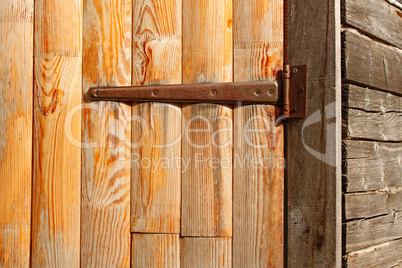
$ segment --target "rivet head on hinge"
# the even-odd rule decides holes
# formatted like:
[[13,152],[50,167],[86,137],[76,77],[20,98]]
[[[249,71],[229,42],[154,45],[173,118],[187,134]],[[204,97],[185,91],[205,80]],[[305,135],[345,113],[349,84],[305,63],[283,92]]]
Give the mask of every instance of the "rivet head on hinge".
[[98,97],[99,95],[99,90],[93,90],[92,93],[93,98],[94,97]]

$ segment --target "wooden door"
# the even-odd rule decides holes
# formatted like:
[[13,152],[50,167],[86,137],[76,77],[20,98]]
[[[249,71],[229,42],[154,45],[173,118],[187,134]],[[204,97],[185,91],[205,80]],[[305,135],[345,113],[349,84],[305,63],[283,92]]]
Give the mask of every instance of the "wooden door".
[[88,102],[84,95],[92,86],[110,86],[247,81],[258,80],[272,80],[281,74],[283,63],[283,0],[109,0],[83,0],[83,82],[84,104],[82,123],[81,254],[81,266],[143,267],[283,267],[283,194],[284,190],[283,127],[275,124],[281,112],[280,108],[266,105],[177,104],[159,103]]

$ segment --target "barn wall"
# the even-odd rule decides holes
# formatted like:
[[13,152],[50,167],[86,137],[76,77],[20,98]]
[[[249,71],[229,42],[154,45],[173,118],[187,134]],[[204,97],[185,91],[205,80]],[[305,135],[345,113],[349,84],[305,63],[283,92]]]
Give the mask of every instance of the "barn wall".
[[345,267],[360,267],[378,265],[386,267],[398,266],[402,264],[402,124],[402,5],[400,1],[382,0],[343,0],[342,7],[342,72],[343,86],[342,91],[343,119],[342,134],[343,170],[343,256]]

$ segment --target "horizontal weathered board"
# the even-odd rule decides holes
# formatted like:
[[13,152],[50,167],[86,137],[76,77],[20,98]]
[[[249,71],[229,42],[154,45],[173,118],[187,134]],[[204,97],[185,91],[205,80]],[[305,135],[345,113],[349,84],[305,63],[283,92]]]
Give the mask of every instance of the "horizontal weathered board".
[[401,238],[402,236],[402,212],[393,212],[387,215],[369,219],[358,220],[345,223],[345,229],[344,229],[346,252],[350,252],[366,248],[389,241]]
[[343,138],[354,138],[381,141],[385,141],[402,142],[402,112],[398,112],[392,111],[384,113],[382,112],[367,112],[363,110],[353,109],[343,109],[343,124],[342,128],[343,134]]
[[380,192],[356,193],[348,194],[344,194],[344,203],[345,209],[344,211],[346,220],[358,218],[371,217],[379,215],[386,214],[390,213],[394,211],[402,211],[402,188],[398,188],[400,189]]
[[342,103],[345,108],[350,108],[361,109],[368,112],[402,112],[402,97],[389,93],[349,84],[344,84],[342,90]]
[[345,0],[343,6],[343,23],[359,29],[370,35],[374,36],[394,45],[402,48],[402,37],[401,33],[402,25],[402,20],[401,18],[402,14],[401,10],[385,1],[381,0]]
[[391,143],[349,140],[345,140],[342,145],[344,158],[343,169],[343,174],[345,182],[344,189],[345,192],[352,192],[384,189],[388,187],[402,187],[402,167],[400,164],[400,156],[402,153],[402,144],[398,143]]
[[344,138],[359,138],[375,140],[390,141],[402,141],[402,97],[393,94],[356,86],[347,84],[343,86],[343,134]]
[[343,78],[345,82],[351,82],[380,89],[386,91],[402,94],[402,68],[399,67],[402,65],[402,50],[391,46],[380,43],[363,35],[352,29],[343,30],[343,57],[342,62]]
[[344,256],[344,262],[345,266],[350,268],[373,267],[399,267],[402,263],[401,253],[402,251],[402,239],[394,241],[388,242],[378,245],[359,251],[350,253]]

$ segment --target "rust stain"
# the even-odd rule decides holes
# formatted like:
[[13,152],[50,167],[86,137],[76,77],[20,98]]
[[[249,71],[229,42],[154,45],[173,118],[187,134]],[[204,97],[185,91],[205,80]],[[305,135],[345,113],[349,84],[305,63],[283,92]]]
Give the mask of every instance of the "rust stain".
[[396,11],[397,15],[401,17],[402,19],[402,12],[398,11],[397,9]]

